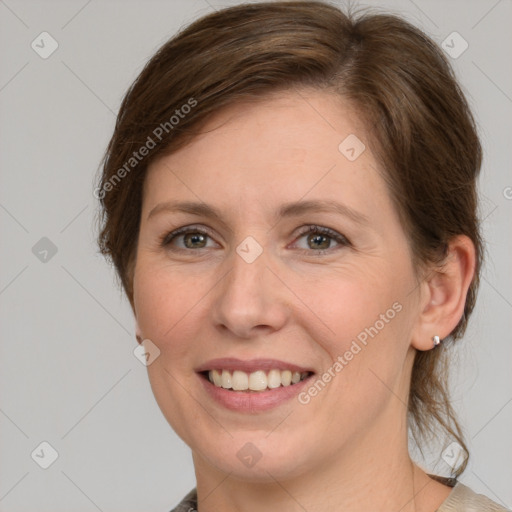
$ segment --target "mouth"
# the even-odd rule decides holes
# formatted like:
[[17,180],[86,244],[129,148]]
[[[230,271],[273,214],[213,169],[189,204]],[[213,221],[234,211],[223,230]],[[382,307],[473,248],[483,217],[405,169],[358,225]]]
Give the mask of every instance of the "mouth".
[[267,411],[287,402],[298,395],[315,373],[312,369],[286,362],[273,359],[267,359],[241,360],[233,358],[223,358],[210,361],[195,369],[203,384],[203,388],[209,397],[223,407],[239,413],[255,413]]
[[235,392],[260,392],[272,390],[282,387],[292,386],[305,380],[313,374],[311,371],[293,371],[288,369],[282,370],[276,368],[266,371],[262,369],[248,373],[242,370],[215,369],[207,371],[200,372],[200,375],[219,388]]

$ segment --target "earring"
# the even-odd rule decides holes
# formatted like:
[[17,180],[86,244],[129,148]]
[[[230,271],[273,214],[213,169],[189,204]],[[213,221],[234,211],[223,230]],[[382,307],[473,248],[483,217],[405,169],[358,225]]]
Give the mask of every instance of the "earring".
[[435,348],[441,344],[440,336],[436,335],[432,337],[433,344],[433,348]]
[[140,344],[142,343],[142,339],[140,335],[137,334],[136,337],[137,342]]

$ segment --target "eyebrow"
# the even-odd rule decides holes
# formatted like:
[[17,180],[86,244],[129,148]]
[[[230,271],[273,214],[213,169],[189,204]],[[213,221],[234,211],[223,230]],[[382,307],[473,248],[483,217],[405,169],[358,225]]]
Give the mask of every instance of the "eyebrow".
[[347,206],[332,200],[310,200],[308,201],[301,201],[285,204],[280,208],[278,216],[281,217],[286,217],[297,216],[306,213],[335,213],[346,217],[359,224],[368,224],[369,220],[365,215]]
[[[358,224],[364,225],[369,223],[369,219],[363,214],[347,206],[332,200],[309,200],[287,203],[281,206],[277,213],[276,217],[281,218],[292,217],[301,215],[305,213],[335,213],[346,217]],[[219,210],[203,202],[183,201],[168,201],[156,205],[150,212],[147,218],[148,220],[154,216],[163,212],[182,212],[214,219],[225,225],[226,225]]]

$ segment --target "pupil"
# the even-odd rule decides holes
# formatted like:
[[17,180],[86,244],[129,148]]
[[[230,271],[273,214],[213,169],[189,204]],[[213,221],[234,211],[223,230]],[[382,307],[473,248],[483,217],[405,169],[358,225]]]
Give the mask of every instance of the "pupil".
[[[325,249],[329,248],[330,243],[329,238],[325,236],[320,234],[314,234],[309,236],[309,241],[316,245],[316,248]],[[322,245],[322,239],[324,243]]]
[[194,234],[190,234],[190,233],[185,235],[184,241],[187,248],[192,248],[197,247],[196,242],[202,243],[203,244],[199,246],[203,248],[205,240],[205,236],[201,234],[198,233]]

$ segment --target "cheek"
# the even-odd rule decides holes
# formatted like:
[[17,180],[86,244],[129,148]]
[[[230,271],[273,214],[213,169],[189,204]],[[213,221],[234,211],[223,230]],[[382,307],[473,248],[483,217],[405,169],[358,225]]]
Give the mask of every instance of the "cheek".
[[193,307],[197,305],[200,296],[205,294],[197,280],[189,279],[179,271],[169,271],[168,267],[152,260],[139,258],[134,276],[134,299],[137,321],[142,337],[150,340],[160,349],[160,355],[147,368],[149,380],[155,398],[164,416],[179,436],[187,442],[191,442],[189,426],[193,421],[191,415],[190,398],[191,380],[193,376],[189,371],[192,366],[190,344],[194,336],[191,327],[197,325],[198,319],[191,322],[192,314],[198,310]]
[[318,273],[305,279],[297,279],[294,285],[294,290],[299,297],[303,298],[310,309],[315,313],[316,323],[319,329],[318,334],[327,333],[326,339],[323,343],[331,356],[338,355],[346,350],[351,341],[358,338],[363,341],[369,330],[375,334],[373,327],[377,324],[377,331],[389,331],[390,324],[394,323],[398,306],[392,307],[396,303],[400,303],[401,292],[389,278],[383,279],[383,276],[390,275],[389,271],[368,266],[363,269],[353,268],[322,275]]
[[[369,418],[390,396],[390,390],[397,387],[402,374],[404,360],[407,350],[412,314],[406,303],[408,289],[405,278],[402,285],[398,285],[392,277],[397,273],[383,270],[371,272],[370,267],[366,267],[364,273],[355,271],[325,279],[317,279],[315,287],[312,282],[303,284],[298,294],[308,298],[307,303],[318,316],[316,333],[313,323],[308,326],[309,334],[316,344],[322,347],[324,354],[321,379],[325,380],[330,391],[324,397],[341,415],[362,414],[361,405],[365,404]],[[319,383],[317,389],[323,389],[323,385]],[[310,390],[316,396],[316,390]]]
[[193,313],[194,308],[207,291],[207,283],[200,279],[194,279],[184,275],[178,270],[167,268],[158,263],[142,261],[135,269],[134,282],[134,300],[138,326],[144,338],[148,338],[159,347],[160,351],[175,350],[180,350],[179,340],[187,340],[187,335],[183,330],[188,326],[187,316]]

